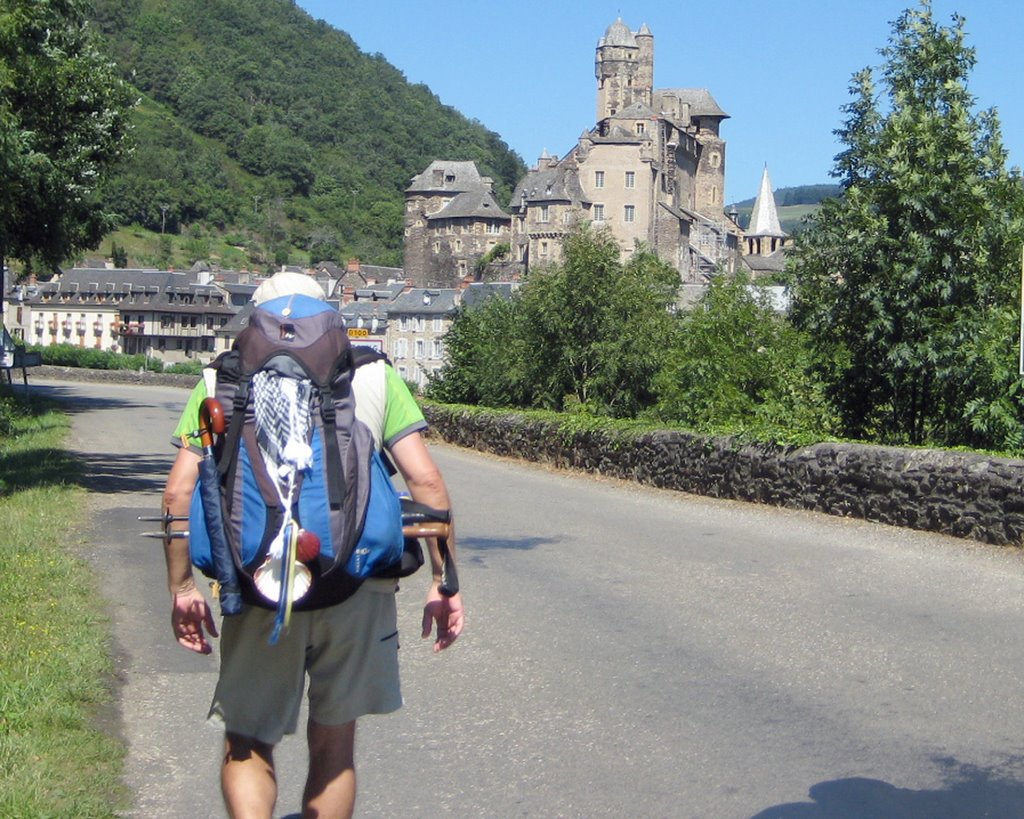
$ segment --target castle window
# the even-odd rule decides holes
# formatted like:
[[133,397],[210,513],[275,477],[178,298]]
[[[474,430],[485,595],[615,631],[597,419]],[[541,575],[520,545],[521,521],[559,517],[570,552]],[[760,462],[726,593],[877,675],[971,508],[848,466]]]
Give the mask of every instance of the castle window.
[[625,174],[625,188],[630,189],[635,188],[635,172],[631,171],[627,171]]
[[596,188],[604,188],[604,178],[605,176],[604,171],[595,171],[594,179]]
[[598,222],[603,222],[605,218],[604,211],[604,204],[594,204],[592,212],[593,214],[593,221]]
[[624,221],[627,223],[631,223],[635,221],[635,206],[631,205],[626,205],[624,208]]
[[538,221],[546,224],[549,220],[549,205],[541,205],[540,210]]
[[641,135],[645,133],[645,123],[641,122],[636,122],[636,134]]
[[721,155],[717,152],[711,152],[709,159],[709,164],[711,168],[716,169],[720,166],[721,162]]
[[540,255],[545,258],[548,254],[548,243],[542,240],[540,248]]

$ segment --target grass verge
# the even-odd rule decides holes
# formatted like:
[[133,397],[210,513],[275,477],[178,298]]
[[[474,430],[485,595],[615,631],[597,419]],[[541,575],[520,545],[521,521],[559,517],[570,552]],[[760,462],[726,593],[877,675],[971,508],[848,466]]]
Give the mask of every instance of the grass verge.
[[99,710],[111,700],[110,632],[92,568],[76,554],[85,500],[79,465],[61,447],[70,426],[65,416],[53,409],[35,404],[27,408],[0,389],[0,594],[4,614],[0,621],[0,797],[0,817],[114,817],[127,802],[122,776],[124,750],[121,741],[96,724]]

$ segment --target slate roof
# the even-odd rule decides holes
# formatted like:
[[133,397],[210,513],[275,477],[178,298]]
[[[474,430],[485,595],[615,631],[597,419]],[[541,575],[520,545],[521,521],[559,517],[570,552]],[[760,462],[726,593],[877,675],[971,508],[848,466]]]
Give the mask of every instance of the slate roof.
[[324,272],[335,278],[339,278],[346,272],[347,268],[342,268],[333,261],[325,260],[320,262],[315,266],[316,272]]
[[656,117],[655,113],[652,109],[641,102],[635,102],[615,114],[610,115],[610,119],[647,119]]
[[444,315],[452,313],[456,308],[456,298],[458,290],[446,288],[415,288],[396,297],[387,307],[387,312],[389,316],[401,314],[423,314]]
[[511,217],[501,209],[489,191],[482,188],[461,193],[456,196],[439,211],[426,217],[428,221],[461,218],[495,219],[508,221]]
[[[611,124],[606,133],[602,134],[599,129],[595,129],[588,134],[587,138],[596,144],[637,144],[651,141],[650,134],[637,134],[633,129],[614,122],[614,118],[610,117]],[[638,117],[630,117],[631,120]]]
[[664,108],[661,102],[661,97],[670,95],[676,97],[683,103],[689,105],[691,117],[706,117],[729,118],[728,114],[723,111],[707,89],[681,88],[674,89],[658,89],[654,91],[653,100],[655,108],[660,109]]
[[[228,298],[219,304],[225,292],[213,284],[206,285],[198,284],[196,272],[189,273],[141,269],[73,268],[61,273],[49,281],[37,283],[34,290],[24,291],[28,303],[40,303],[45,295],[50,298],[70,294],[77,297],[77,303],[86,303],[111,296],[145,295],[149,298],[145,305],[149,310],[159,310],[163,305],[180,313],[234,313]],[[211,304],[204,301],[189,303],[171,297],[186,296],[198,297],[213,296]]]
[[524,197],[528,203],[560,202],[577,203],[589,203],[589,200],[584,193],[575,170],[564,164],[529,172],[518,184],[513,194],[509,209],[518,210]]
[[223,326],[215,329],[215,334],[226,335],[233,337],[248,327],[250,318],[255,305],[250,301],[242,306],[234,316]]
[[462,292],[461,303],[467,307],[476,307],[495,297],[509,299],[516,288],[516,284],[509,282],[473,282]]
[[474,162],[462,161],[434,160],[424,171],[413,178],[406,191],[410,193],[445,192],[459,192],[488,187],[490,180],[480,175]]
[[361,265],[361,272],[368,278],[374,278],[379,282],[386,282],[390,280],[404,279],[404,269],[399,267],[392,267],[373,265]]
[[355,290],[355,297],[357,301],[385,301],[389,302],[393,300],[405,289],[406,285],[404,282],[393,282],[386,284],[376,284]]
[[743,256],[744,263],[750,268],[752,272],[758,273],[779,272],[785,269],[786,261],[786,249],[780,249],[769,255],[763,256],[756,254]]
[[633,33],[620,17],[608,27],[604,35],[599,42],[599,46],[638,47]]
[[[351,302],[341,307],[340,311],[348,327],[365,327],[374,332],[381,333],[385,331],[388,325],[387,316],[387,303],[366,301],[362,302]],[[376,327],[372,327],[375,319],[377,323]]]
[[230,282],[218,283],[218,285],[221,289],[228,293],[233,304],[243,304],[251,300],[253,294],[257,288],[257,284],[242,284]]

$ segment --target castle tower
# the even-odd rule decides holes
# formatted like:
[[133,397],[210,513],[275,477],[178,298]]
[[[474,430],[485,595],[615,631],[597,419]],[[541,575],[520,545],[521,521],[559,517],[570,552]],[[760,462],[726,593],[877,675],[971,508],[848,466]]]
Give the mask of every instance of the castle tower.
[[649,107],[652,101],[654,37],[645,23],[636,34],[619,18],[607,30],[597,46],[595,62],[595,75],[598,85],[596,113],[596,122],[599,122],[637,102]]
[[639,50],[639,64],[637,68],[637,80],[638,90],[643,96],[634,99],[649,107],[652,103],[654,83],[654,37],[647,24],[643,23],[635,35],[636,40]]

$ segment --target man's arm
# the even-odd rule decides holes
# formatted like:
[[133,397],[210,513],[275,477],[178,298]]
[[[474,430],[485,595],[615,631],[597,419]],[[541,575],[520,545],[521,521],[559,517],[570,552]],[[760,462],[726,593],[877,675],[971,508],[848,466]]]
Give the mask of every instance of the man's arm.
[[[213,637],[218,635],[212,611],[195,583],[186,539],[165,538],[164,543],[168,588],[172,598],[172,626],[176,639],[182,646],[198,653],[207,654],[213,650],[206,637],[205,628]],[[168,531],[185,531],[193,491],[197,481],[200,456],[183,446],[179,451],[168,477],[163,496],[163,511],[166,515],[185,517],[186,521],[173,521],[168,524]]]
[[[407,487],[414,500],[440,510],[451,510],[451,504],[445,483],[419,432],[414,432],[401,438],[391,446],[391,455],[404,479]],[[436,539],[427,539],[432,569],[432,581],[424,610],[422,637],[429,638],[434,622],[437,626],[437,637],[434,647],[435,651],[443,650],[453,643],[463,631],[464,617],[461,595],[457,594],[449,598],[440,594],[442,558]],[[454,517],[447,542],[453,561],[455,554]]]

